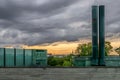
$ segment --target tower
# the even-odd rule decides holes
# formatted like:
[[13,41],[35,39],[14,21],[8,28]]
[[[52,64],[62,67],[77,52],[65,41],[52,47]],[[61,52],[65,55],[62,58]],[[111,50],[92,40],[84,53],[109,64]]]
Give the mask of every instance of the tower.
[[104,21],[105,23],[104,18],[105,20],[104,15],[105,17],[104,10],[104,5],[100,5],[102,6],[99,6],[99,64],[100,66],[104,66],[105,64],[105,59],[104,61],[105,53],[105,34]]
[[105,64],[105,59],[104,61],[105,53],[105,37],[104,22],[104,5],[99,5],[101,6],[92,6],[92,65],[95,66],[99,66],[97,65],[102,66],[106,65]]

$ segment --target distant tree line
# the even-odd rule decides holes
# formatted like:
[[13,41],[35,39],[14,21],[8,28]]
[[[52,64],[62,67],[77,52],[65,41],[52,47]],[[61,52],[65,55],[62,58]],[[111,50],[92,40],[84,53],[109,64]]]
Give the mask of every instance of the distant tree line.
[[61,67],[59,66],[67,67],[72,66],[73,62],[72,64],[72,58],[73,54],[68,55],[63,57],[58,57],[52,56],[48,57],[48,65],[50,66],[54,66]]
[[[84,44],[78,44],[77,49],[76,47],[75,53],[70,53],[72,54],[62,57],[58,57],[52,56],[48,57],[48,65],[50,66],[54,66],[61,67],[59,66],[65,67],[69,67],[73,65],[73,61],[71,60],[73,60],[73,56],[91,56],[92,54],[92,43],[88,43]],[[113,51],[113,48],[110,42],[106,41],[105,44],[105,56],[108,56],[110,53],[111,52]],[[116,48],[115,50],[119,55],[120,57],[120,47]]]

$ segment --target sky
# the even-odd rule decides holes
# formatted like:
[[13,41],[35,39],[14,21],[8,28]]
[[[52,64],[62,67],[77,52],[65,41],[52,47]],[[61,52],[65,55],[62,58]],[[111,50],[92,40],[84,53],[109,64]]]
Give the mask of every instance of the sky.
[[[59,44],[79,43],[81,41],[79,40],[87,39],[91,39],[91,33],[92,35],[91,28],[92,30],[91,23],[91,6],[94,5],[105,5],[105,33],[106,39],[113,40],[111,39],[119,40],[120,34],[120,4],[120,0],[0,0],[0,47],[4,47],[6,46],[13,45],[14,47],[29,46],[48,46],[52,45],[52,46],[56,46]],[[55,43],[58,43],[54,45],[53,44]]]

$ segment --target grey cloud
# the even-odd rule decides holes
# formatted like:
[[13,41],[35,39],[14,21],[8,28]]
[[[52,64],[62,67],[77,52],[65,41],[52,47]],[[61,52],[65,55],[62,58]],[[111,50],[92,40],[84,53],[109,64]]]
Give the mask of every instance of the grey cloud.
[[[19,16],[23,17],[20,15],[22,14],[23,16],[23,13],[27,12],[27,13],[26,15],[30,13],[38,13],[40,17],[41,16],[47,16],[48,18],[48,14],[50,16],[56,14],[56,13],[60,13],[60,12],[64,11],[64,8],[74,3],[75,2],[79,1],[77,0],[59,0],[61,1],[57,0],[53,0],[51,1],[49,0],[49,1],[45,3],[40,5],[36,5],[36,3],[34,3],[36,0],[35,1],[31,0],[21,0],[23,1],[8,0],[10,1],[6,0],[3,2],[6,3],[5,5],[0,7],[0,13],[1,11],[0,16],[0,18],[7,19],[13,19]],[[2,1],[4,0],[1,0],[1,5],[2,3]]]
[[[0,0],[0,43],[1,45],[13,44],[19,44],[36,45],[45,43],[49,43],[61,41],[77,41],[78,39],[85,38],[91,38],[91,6],[97,3],[93,1],[95,0],[44,0],[41,2],[42,0]],[[106,27],[105,25],[106,31],[106,37],[111,37],[119,33],[120,31],[120,15],[119,17],[120,12],[119,5],[120,1],[118,0],[117,1],[113,3],[113,0],[106,1],[100,0],[98,1],[96,1],[100,4],[104,4],[106,7]],[[114,25],[119,25],[116,27],[114,27]],[[75,25],[71,26],[69,26],[73,24]]]

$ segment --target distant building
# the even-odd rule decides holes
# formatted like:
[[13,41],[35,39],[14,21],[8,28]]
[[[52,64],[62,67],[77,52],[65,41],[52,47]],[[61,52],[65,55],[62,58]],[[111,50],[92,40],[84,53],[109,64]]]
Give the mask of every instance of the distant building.
[[67,55],[54,55],[54,57],[62,58],[66,56]]
[[54,56],[51,54],[53,53],[48,53],[47,56],[48,57]]

